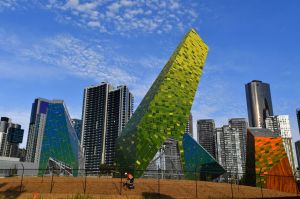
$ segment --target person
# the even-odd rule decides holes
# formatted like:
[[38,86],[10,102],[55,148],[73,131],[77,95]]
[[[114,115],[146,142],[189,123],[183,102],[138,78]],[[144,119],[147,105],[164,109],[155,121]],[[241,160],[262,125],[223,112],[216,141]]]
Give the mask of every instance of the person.
[[122,185],[125,186],[129,189],[134,189],[134,178],[133,174],[125,172],[125,176],[127,177],[127,181]]

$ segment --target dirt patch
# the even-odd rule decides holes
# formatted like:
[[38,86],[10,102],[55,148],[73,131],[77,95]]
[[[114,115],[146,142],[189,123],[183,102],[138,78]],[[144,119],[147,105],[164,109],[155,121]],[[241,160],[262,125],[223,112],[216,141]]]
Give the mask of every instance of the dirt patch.
[[232,185],[225,183],[218,183],[201,181],[181,180],[168,180],[146,179],[135,179],[135,189],[131,190],[126,189],[121,184],[125,181],[118,178],[109,178],[87,177],[86,179],[82,177],[54,177],[52,182],[51,177],[24,177],[22,184],[22,191],[20,194],[21,178],[17,177],[13,177],[9,178],[0,178],[0,195],[5,196],[5,198],[32,198],[34,193],[36,193],[43,198],[72,198],[75,194],[87,195],[93,198],[164,198],[168,199],[175,198],[233,198],[255,198],[280,197],[297,196],[292,194],[265,189],[261,189],[254,187],[236,185]]

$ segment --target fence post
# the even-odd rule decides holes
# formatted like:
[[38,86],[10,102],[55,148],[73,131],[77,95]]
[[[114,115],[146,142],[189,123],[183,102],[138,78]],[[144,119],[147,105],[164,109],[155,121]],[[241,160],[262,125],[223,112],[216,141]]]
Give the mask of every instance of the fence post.
[[231,194],[232,198],[231,196],[232,199],[234,198],[233,190],[232,179],[232,174],[231,170],[229,174],[230,176],[231,190]]
[[50,193],[52,193],[53,186],[53,182],[54,170],[52,166],[52,173],[51,182],[50,187],[51,185],[50,189]]
[[293,175],[293,176],[295,183],[297,191],[297,197],[299,195],[299,191],[298,184],[297,175],[296,175],[298,171],[299,170],[296,170]]
[[120,179],[121,183],[120,181],[120,195],[122,195],[123,184],[122,181],[123,173],[121,168],[119,171],[119,172],[121,176]]
[[261,168],[259,172],[260,183],[261,193],[263,199],[263,190],[262,186],[261,173]]
[[21,162],[22,168],[22,174],[21,179],[20,190],[20,194],[22,192],[23,182],[24,170],[24,166]]
[[84,196],[86,192],[86,187],[87,181],[86,183],[87,179],[87,174],[85,169],[85,176],[84,189]]
[[159,181],[160,175],[160,171],[158,168],[157,173],[157,181],[158,191],[158,195],[160,199],[160,179]]
[[198,194],[197,183],[198,179],[197,170],[195,167],[195,172],[196,186],[196,198],[198,198]]

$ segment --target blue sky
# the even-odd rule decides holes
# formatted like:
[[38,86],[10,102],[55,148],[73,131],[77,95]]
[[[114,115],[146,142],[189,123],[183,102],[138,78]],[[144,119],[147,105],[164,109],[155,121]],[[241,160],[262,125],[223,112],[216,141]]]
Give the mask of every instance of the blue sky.
[[191,27],[195,28],[208,45],[210,49],[193,107],[194,125],[197,119],[206,118],[214,118],[218,127],[225,124],[229,118],[240,117],[247,117],[244,84],[256,78],[271,84],[274,114],[289,114],[294,138],[299,139],[295,113],[296,108],[300,107],[300,81],[298,81],[300,61],[300,25],[299,1],[260,0],[242,1],[238,0],[218,1],[207,0],[203,1],[185,0],[145,1],[121,1],[99,0],[89,1],[67,0],[1,0],[0,5],[0,79],[1,83],[0,102],[0,116],[10,116],[14,122],[22,124],[26,133],[24,141],[26,141],[31,108],[31,104],[36,97],[65,100],[71,116],[77,118],[81,117],[83,91],[84,87],[104,81],[112,82],[115,86],[122,84],[127,84],[135,97],[135,108],[137,106],[183,36]]

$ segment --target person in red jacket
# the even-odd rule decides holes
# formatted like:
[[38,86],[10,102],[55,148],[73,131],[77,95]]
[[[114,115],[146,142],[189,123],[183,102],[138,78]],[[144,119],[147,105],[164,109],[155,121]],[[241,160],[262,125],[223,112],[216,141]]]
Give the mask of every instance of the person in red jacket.
[[133,174],[125,172],[125,176],[127,177],[127,181],[123,184],[123,186],[127,186],[128,189],[134,189],[134,178]]

